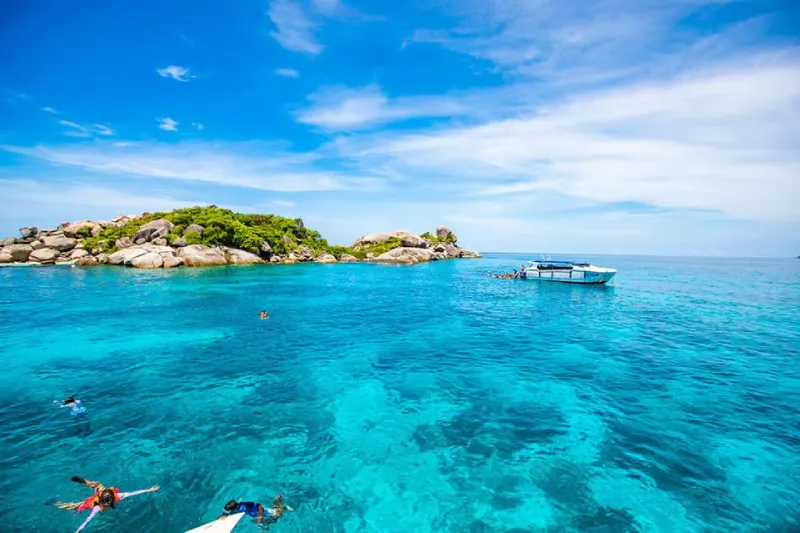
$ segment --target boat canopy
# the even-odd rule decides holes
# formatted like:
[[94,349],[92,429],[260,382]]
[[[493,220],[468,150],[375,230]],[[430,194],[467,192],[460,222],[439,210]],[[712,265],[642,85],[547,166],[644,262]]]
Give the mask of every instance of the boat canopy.
[[564,265],[568,266],[575,265],[575,261],[563,261],[543,260],[533,260],[528,262],[530,263],[528,264],[547,264]]

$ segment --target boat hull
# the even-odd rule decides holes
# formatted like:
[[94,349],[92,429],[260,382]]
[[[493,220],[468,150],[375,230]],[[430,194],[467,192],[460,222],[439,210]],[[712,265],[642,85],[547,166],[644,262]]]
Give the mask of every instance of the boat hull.
[[602,285],[606,284],[615,277],[616,271],[607,268],[605,271],[579,271],[575,270],[563,271],[554,270],[544,271],[532,270],[526,271],[524,279],[529,280],[562,283],[585,284]]

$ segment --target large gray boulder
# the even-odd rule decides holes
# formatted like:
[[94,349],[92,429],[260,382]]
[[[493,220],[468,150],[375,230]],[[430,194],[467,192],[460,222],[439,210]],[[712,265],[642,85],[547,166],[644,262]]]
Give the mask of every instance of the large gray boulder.
[[185,238],[183,237],[179,237],[175,239],[174,239],[172,243],[172,247],[178,248],[187,246],[187,242]]
[[274,253],[272,248],[267,241],[263,241],[260,246],[259,253],[262,257],[266,259],[270,259]]
[[23,228],[19,229],[21,235],[23,239],[32,238],[36,237],[38,235],[39,231],[37,227],[32,227],[28,228],[27,227]]
[[33,248],[28,244],[13,244],[3,248],[3,252],[9,255],[11,259],[11,262],[26,262],[33,251]]
[[127,248],[133,246],[133,243],[129,237],[123,237],[117,240],[116,239],[115,244],[118,249],[122,249]]
[[158,219],[143,225],[139,229],[132,239],[134,243],[139,244],[151,241],[158,238],[166,236],[175,225],[166,219]]
[[1,240],[0,242],[0,246],[8,246],[14,244],[15,244],[15,238],[11,237],[7,237],[7,238]]
[[[160,268],[166,259],[175,257],[175,250],[168,246],[160,246],[149,244],[144,245],[137,245],[117,251],[107,257],[107,263],[113,265],[118,265],[133,266],[139,268]],[[158,255],[160,259],[157,259],[152,255]]]
[[163,264],[163,268],[174,268],[183,265],[183,259],[179,257],[172,255],[162,255]]
[[457,237],[448,227],[444,226],[439,226],[436,231],[439,238],[443,240],[448,240],[453,243],[457,243]]
[[413,263],[426,262],[432,259],[433,253],[430,249],[424,248],[399,247],[391,250],[375,258],[372,258],[371,261],[382,263],[408,264]]
[[100,264],[97,257],[90,256],[86,256],[78,259],[73,263],[77,266],[85,267],[88,266],[96,266]]
[[130,261],[130,266],[137,268],[159,268],[163,266],[163,259],[161,255],[155,251],[151,251],[135,257]]
[[45,244],[38,240],[33,240],[30,244],[33,250],[37,250],[45,248]]
[[178,250],[178,256],[182,258],[185,266],[194,267],[223,265],[227,264],[227,260],[223,251],[219,248],[213,248],[203,245],[189,245]]
[[391,234],[383,232],[376,232],[374,233],[366,234],[355,241],[352,245],[352,247],[356,247],[373,244],[384,242],[390,239],[392,236]]
[[313,257],[313,254],[309,247],[304,245],[293,252],[298,256],[300,261],[311,261]]
[[50,248],[41,248],[33,251],[30,255],[29,260],[45,264],[50,263],[54,263],[59,254],[56,251]]
[[358,258],[349,254],[344,254],[339,257],[339,262],[344,263],[352,263],[359,262]]
[[413,234],[406,230],[397,230],[399,231],[392,232],[391,236],[401,239],[401,245],[404,247],[409,247],[424,248],[428,247],[428,242],[421,238],[420,236]]
[[225,257],[228,263],[240,265],[245,264],[259,264],[265,262],[257,255],[240,249],[228,248],[225,251]]
[[81,230],[88,229],[91,233],[94,229],[97,225],[97,234],[101,230],[97,224],[91,221],[86,220],[72,223],[66,226],[62,230],[65,236],[72,238],[76,237]]
[[75,238],[68,237],[63,234],[57,234],[46,236],[42,239],[44,246],[55,249],[61,252],[65,252],[71,250],[76,246],[77,242]]
[[111,225],[115,227],[118,227],[126,225],[133,220],[134,220],[135,216],[133,215],[121,215],[114,218],[110,221]]
[[333,264],[338,262],[336,258],[333,255],[326,253],[318,257],[315,261],[319,263],[328,264]]
[[448,243],[444,243],[444,252],[448,258],[460,258],[463,253],[463,249],[460,248],[452,244]]
[[70,259],[74,260],[82,258],[90,255],[89,252],[83,249],[75,249],[69,255]]
[[3,249],[0,249],[0,264],[5,264],[14,262],[13,261],[10,252],[8,252],[5,248],[1,248]]
[[183,235],[185,235],[191,232],[195,232],[202,236],[204,232],[204,227],[200,225],[196,224],[191,224],[184,229]]
[[133,246],[117,251],[107,256],[107,263],[111,265],[119,265],[128,264],[135,258],[147,253],[149,251],[140,246]]

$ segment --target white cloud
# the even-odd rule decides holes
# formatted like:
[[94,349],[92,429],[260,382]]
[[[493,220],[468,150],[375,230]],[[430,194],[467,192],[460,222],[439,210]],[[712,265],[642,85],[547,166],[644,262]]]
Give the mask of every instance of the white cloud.
[[312,5],[314,9],[325,14],[330,14],[334,13],[342,7],[340,0],[312,0]]
[[167,131],[171,131],[176,132],[178,129],[179,122],[171,118],[167,117],[168,118],[160,118],[155,120],[159,123],[158,128]]
[[272,201],[272,203],[277,206],[282,207],[293,207],[297,205],[294,201],[284,200],[276,200]]
[[163,77],[169,77],[178,81],[187,82],[196,77],[190,74],[190,70],[189,68],[173,65],[171,65],[164,68],[157,69],[157,73]]
[[[370,168],[387,167],[404,176],[424,176],[439,183],[458,183],[459,191],[504,198],[556,193],[597,202],[636,202],[669,208],[711,210],[746,219],[800,219],[800,150],[796,139],[800,138],[800,63],[761,60],[735,64],[715,70],[687,73],[678,79],[629,85],[592,93],[586,93],[509,118],[480,124],[342,138],[328,147]],[[337,125],[355,123],[355,117],[375,116],[392,103],[377,99],[357,113],[325,116],[316,122]]]
[[227,186],[282,192],[332,191],[353,188],[364,190],[377,185],[373,176],[326,170],[324,162],[318,162],[311,154],[296,154],[284,151],[279,147],[258,143],[187,142],[176,144],[139,143],[122,146],[118,143],[95,142],[76,145],[23,147],[13,146],[0,146],[2,150],[25,155],[62,167],[75,167],[87,171],[109,175],[132,176],[212,183]]
[[90,137],[91,133],[88,128],[84,126],[74,122],[65,120],[60,120],[58,123],[69,128],[64,134],[68,136],[77,137]]
[[288,50],[313,55],[317,55],[321,53],[324,47],[317,41],[315,35],[316,24],[307,18],[299,4],[289,0],[273,0],[268,11],[268,15],[275,28],[270,34],[280,45]]
[[47,106],[46,106],[41,109],[41,110],[52,114],[59,114],[58,111],[51,107]]
[[205,129],[205,126],[201,123],[196,122],[192,122],[192,126],[196,128],[199,131],[201,131]]
[[107,136],[112,136],[117,133],[112,129],[106,125],[99,124],[95,124],[93,127],[95,132],[100,135]]
[[468,113],[471,109],[456,98],[440,97],[412,97],[389,100],[377,85],[370,85],[359,89],[335,87],[325,89],[310,96],[313,105],[296,113],[296,118],[299,122],[333,130],[358,129],[395,121],[419,117],[445,117]]
[[[697,11],[713,9],[726,0],[683,0],[676,2],[664,2],[657,0],[576,0],[569,2],[554,0],[492,0],[443,0],[442,4],[453,19],[453,29],[422,29],[413,33],[410,42],[435,44],[492,63],[497,70],[564,84],[589,85],[610,81],[633,71],[648,75],[656,62],[662,63],[665,55],[692,45],[698,39],[697,34],[680,27],[681,22]],[[698,50],[696,56],[688,59],[697,64],[707,52]]]
[[[142,195],[123,190],[119,190],[87,184],[76,183],[44,182],[34,180],[0,179],[0,196],[9,201],[9,210],[4,212],[5,217],[24,217],[28,219],[37,216],[47,216],[54,224],[66,219],[70,221],[87,218],[86,208],[96,208],[108,211],[108,215],[122,214],[158,210],[169,210],[199,204],[195,201],[184,201],[162,196]],[[54,218],[54,209],[58,212],[58,218]],[[46,222],[36,220],[37,225]]]
[[299,78],[299,73],[297,70],[289,68],[278,68],[273,71],[277,75],[290,78]]

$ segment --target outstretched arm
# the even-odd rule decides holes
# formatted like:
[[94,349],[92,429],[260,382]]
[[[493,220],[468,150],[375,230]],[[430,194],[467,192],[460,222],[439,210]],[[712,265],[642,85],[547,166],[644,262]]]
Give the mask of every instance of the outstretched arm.
[[76,533],[80,533],[89,523],[95,516],[100,510],[100,506],[94,506],[91,513],[90,514],[80,527],[76,530]]
[[130,497],[140,495],[146,493],[150,493],[159,490],[159,486],[156,485],[150,488],[142,490],[131,492],[119,493],[118,496],[120,500]]

